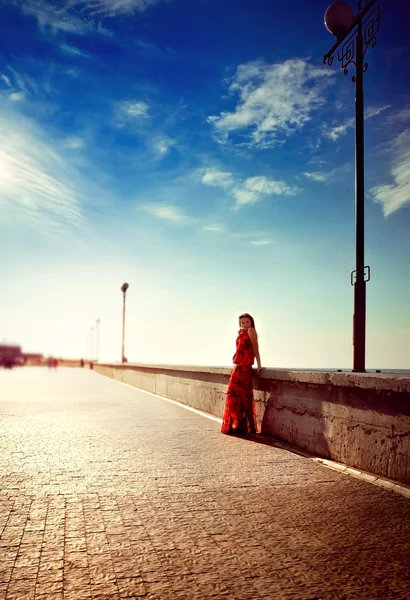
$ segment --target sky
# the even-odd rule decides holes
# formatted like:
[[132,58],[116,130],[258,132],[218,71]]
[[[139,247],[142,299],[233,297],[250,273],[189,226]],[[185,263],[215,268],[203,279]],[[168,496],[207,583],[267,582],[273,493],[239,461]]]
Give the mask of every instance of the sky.
[[[0,0],[0,340],[22,345],[24,351],[114,361],[121,360],[123,283],[127,281],[125,354],[129,362],[230,366],[234,350],[238,315],[249,311],[255,318],[263,367],[351,369],[353,294],[349,273],[355,268],[354,101],[353,69],[345,76],[337,60],[329,67],[321,59],[335,41],[323,24],[327,1],[223,0]],[[366,53],[365,96],[366,221],[365,264],[371,266],[371,280],[367,285],[367,368],[410,369],[410,99],[409,4],[396,0],[388,0],[375,47]]]

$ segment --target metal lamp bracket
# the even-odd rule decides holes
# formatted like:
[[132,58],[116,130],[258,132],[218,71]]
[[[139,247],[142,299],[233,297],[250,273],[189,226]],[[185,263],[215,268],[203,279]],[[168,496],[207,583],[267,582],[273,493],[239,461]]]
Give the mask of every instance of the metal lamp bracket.
[[[369,280],[370,282],[371,275],[370,266],[365,266],[364,269],[364,281],[366,284]],[[356,270],[353,270],[351,273],[351,278],[350,276],[352,286],[355,285],[356,281]]]

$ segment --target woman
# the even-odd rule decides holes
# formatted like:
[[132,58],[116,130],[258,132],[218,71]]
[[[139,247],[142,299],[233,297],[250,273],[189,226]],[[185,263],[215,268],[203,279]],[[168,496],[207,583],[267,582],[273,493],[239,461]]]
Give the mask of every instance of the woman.
[[239,324],[240,328],[236,342],[236,351],[233,358],[234,367],[229,382],[221,432],[225,434],[234,433],[256,433],[256,418],[253,394],[253,375],[252,366],[256,357],[259,373],[262,369],[254,320],[250,314],[246,313],[239,316]]

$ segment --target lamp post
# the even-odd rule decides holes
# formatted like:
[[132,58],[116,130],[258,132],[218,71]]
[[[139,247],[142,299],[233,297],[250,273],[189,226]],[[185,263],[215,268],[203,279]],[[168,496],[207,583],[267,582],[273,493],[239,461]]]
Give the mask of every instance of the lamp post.
[[126,296],[126,292],[129,287],[129,283],[125,283],[121,286],[121,290],[123,293],[123,313],[122,334],[122,355],[121,353],[122,358],[121,362],[124,363],[125,361],[124,349],[125,331],[125,310]]
[[98,363],[99,359],[99,328],[100,320],[99,317],[96,321],[96,360]]
[[90,333],[88,332],[86,336],[85,356],[87,358],[89,355],[89,347],[90,343],[89,339],[90,337]]
[[338,0],[328,7],[325,14],[325,27],[336,36],[337,41],[322,59],[324,64],[332,65],[336,54],[345,75],[348,75],[349,67],[355,67],[355,74],[351,78],[356,87],[355,110],[355,146],[356,150],[355,165],[356,196],[355,201],[356,259],[355,270],[351,272],[351,284],[354,288],[353,343],[353,372],[365,372],[366,330],[366,284],[370,279],[370,266],[365,266],[364,257],[364,108],[363,75],[368,70],[368,63],[363,61],[369,46],[375,47],[379,30],[380,19],[384,12],[386,0],[371,0],[367,2],[357,1],[358,14],[355,16],[349,3],[344,0]]
[[89,359],[91,363],[93,360],[93,353],[94,339],[93,341],[94,328],[95,327],[91,326],[90,331],[90,336],[89,338],[90,342],[89,355]]

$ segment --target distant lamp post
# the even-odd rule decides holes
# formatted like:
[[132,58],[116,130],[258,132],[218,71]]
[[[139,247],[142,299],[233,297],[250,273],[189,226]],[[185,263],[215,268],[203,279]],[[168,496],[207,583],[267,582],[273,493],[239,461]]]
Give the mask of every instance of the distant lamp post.
[[86,335],[86,340],[85,353],[85,357],[87,357],[89,356],[90,338],[90,334],[89,331]]
[[97,319],[96,322],[96,360],[98,363],[99,359],[99,331],[100,319]]
[[89,338],[90,342],[89,355],[89,359],[92,363],[93,359],[93,355],[94,337],[94,327],[91,327],[90,330],[90,336]]
[[128,287],[129,289],[129,285],[128,283],[124,283],[121,287],[121,291],[123,292],[123,313],[122,334],[122,354],[121,352],[122,359],[122,363],[126,362],[125,357],[124,351],[125,333],[125,316],[126,294]]
[[368,48],[376,46],[379,29],[380,19],[385,10],[386,0],[373,0],[364,3],[360,0],[357,4],[358,12],[356,17],[349,3],[343,0],[338,0],[328,7],[325,14],[325,26],[337,38],[336,42],[323,58],[323,63],[332,66],[335,52],[346,77],[350,67],[355,67],[355,74],[351,78],[356,87],[355,112],[355,141],[356,153],[355,170],[356,190],[355,215],[356,237],[356,268],[351,274],[351,284],[354,288],[353,343],[353,372],[365,372],[366,328],[366,284],[370,279],[370,267],[364,265],[364,108],[363,75],[368,70],[368,62],[364,63],[364,58]]

